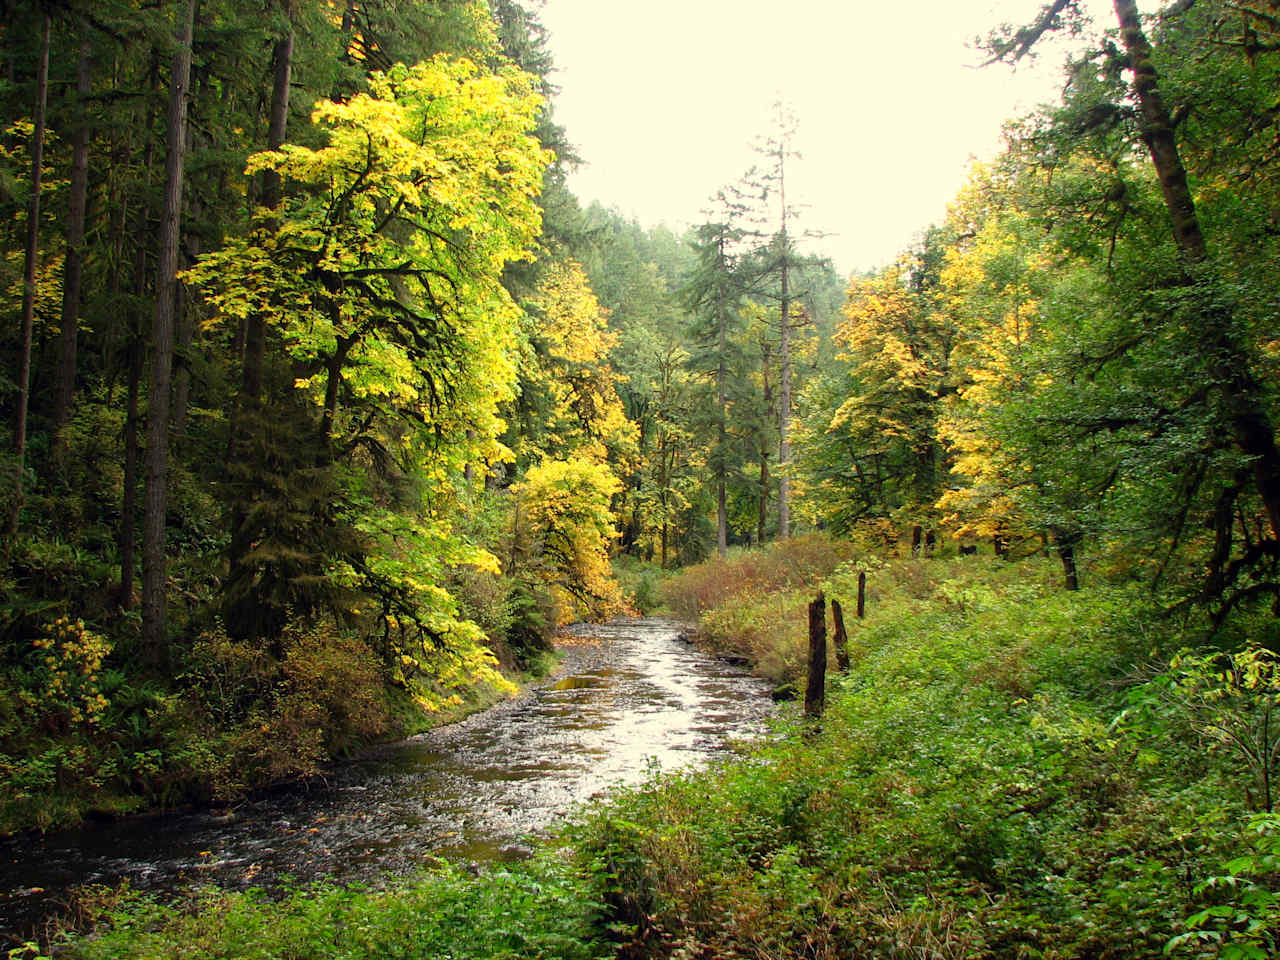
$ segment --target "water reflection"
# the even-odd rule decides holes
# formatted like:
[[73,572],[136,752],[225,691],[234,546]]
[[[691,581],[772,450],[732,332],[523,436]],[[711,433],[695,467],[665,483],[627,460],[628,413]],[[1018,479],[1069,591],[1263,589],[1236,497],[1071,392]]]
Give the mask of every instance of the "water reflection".
[[260,796],[237,807],[231,819],[207,813],[138,819],[83,828],[38,839],[15,838],[0,844],[0,931],[20,932],[53,907],[70,885],[127,881],[137,888],[167,890],[196,880],[234,887],[269,886],[286,876],[305,881],[321,877],[368,880],[408,870],[435,856],[489,859],[524,855],[521,837],[551,828],[577,805],[619,783],[638,783],[652,763],[668,769],[700,761],[721,747],[726,739],[755,733],[770,707],[764,686],[739,668],[709,659],[677,638],[678,622],[649,617],[593,627],[566,649],[567,673],[529,695],[421,737],[380,747],[338,767],[325,780]]

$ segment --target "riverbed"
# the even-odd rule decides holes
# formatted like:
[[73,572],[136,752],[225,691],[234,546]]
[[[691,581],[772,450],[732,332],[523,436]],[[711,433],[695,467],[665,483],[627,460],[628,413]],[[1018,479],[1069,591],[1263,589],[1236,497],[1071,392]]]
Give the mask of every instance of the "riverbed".
[[710,657],[681,639],[682,624],[665,618],[643,618],[577,628],[562,638],[563,668],[517,698],[452,725],[370,750],[307,783],[261,793],[229,810],[130,818],[47,835],[0,840],[0,932],[24,933],[67,900],[72,888],[87,884],[119,884],[164,893],[198,882],[238,889],[326,879],[378,883],[440,857],[476,862],[520,858],[538,837],[552,831],[583,804],[617,787],[639,783],[652,772],[705,763],[733,740],[758,736],[772,708],[767,685],[738,668]]

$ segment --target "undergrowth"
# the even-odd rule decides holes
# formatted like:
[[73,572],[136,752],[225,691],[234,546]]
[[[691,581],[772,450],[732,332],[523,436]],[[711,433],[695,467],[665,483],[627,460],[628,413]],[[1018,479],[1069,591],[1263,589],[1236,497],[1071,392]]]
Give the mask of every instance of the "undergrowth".
[[222,960],[364,960],[387,960],[391,958],[433,960],[589,960],[607,955],[595,937],[600,910],[585,879],[552,855],[475,875],[447,863],[384,891],[317,885],[272,902],[255,893],[231,893],[208,888],[191,894],[185,903],[167,905],[131,894],[103,910],[111,922],[90,939],[70,938],[55,946],[58,957],[103,960]]
[[[1275,894],[1280,885],[1276,817],[1257,810],[1263,785],[1273,783],[1280,735],[1254,721],[1280,703],[1280,675],[1272,653],[1248,642],[1268,628],[1267,618],[1238,617],[1228,632],[1211,637],[1161,609],[1158,600],[1131,583],[1063,592],[1055,563],[1034,559],[1013,564],[978,558],[879,561],[842,555],[838,548],[806,543],[768,557],[740,557],[672,578],[666,595],[677,610],[701,609],[703,633],[720,646],[783,659],[803,624],[803,602],[819,589],[844,601],[853,668],[829,678],[828,710],[818,725],[785,714],[775,733],[750,752],[700,772],[663,775],[590,808],[566,836],[567,847],[525,866],[471,876],[445,871],[430,894],[419,884],[382,894],[322,890],[297,894],[278,907],[217,893],[193,912],[153,909],[73,948],[75,957],[160,956],[587,956],[601,952],[624,958],[965,958],[999,960],[1158,957],[1270,957],[1280,948]],[[853,617],[858,572],[868,576],[867,617]],[[1257,742],[1274,751],[1261,772],[1239,745]],[[153,944],[201,943],[202,953],[165,952]],[[708,584],[716,579],[736,584],[717,605]],[[798,557],[809,558],[806,576],[791,575]],[[218,910],[234,918],[219,933]]]

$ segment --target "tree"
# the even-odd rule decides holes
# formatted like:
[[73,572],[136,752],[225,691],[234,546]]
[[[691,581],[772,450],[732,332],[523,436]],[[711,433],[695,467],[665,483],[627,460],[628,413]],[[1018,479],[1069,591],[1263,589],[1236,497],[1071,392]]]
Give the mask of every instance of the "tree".
[[790,520],[792,381],[791,339],[793,327],[791,277],[795,263],[794,240],[790,225],[796,214],[794,206],[788,204],[786,189],[787,161],[798,157],[792,146],[796,128],[796,118],[780,103],[775,105],[775,130],[758,148],[768,165],[761,180],[761,198],[767,201],[776,196],[778,205],[774,232],[768,247],[762,251],[765,266],[761,273],[777,276],[779,355],[778,539],[790,537]]
[[91,42],[85,24],[79,26],[86,34],[81,40],[75,92],[76,104],[76,125],[72,138],[73,156],[66,230],[66,246],[58,365],[51,428],[55,449],[63,452],[62,432],[69,418],[75,391],[77,346],[84,258],[86,211],[88,188],[89,142],[86,102],[92,90]]
[[[241,577],[226,586],[229,620],[242,635],[267,636],[288,608],[327,606],[340,616],[344,589],[378,596],[383,619],[412,625],[416,636],[438,646],[457,636],[452,601],[435,584],[434,564],[478,561],[475,548],[451,538],[447,510],[466,463],[500,460],[498,407],[511,390],[517,309],[500,282],[505,265],[526,256],[540,224],[535,201],[547,157],[530,135],[540,102],[527,76],[509,68],[490,73],[467,60],[442,58],[371,76],[368,93],[318,104],[312,118],[328,135],[318,149],[289,144],[251,157],[250,172],[272,169],[295,186],[276,210],[260,209],[256,231],[205,256],[190,275],[225,320],[256,314],[273,317],[272,330],[287,354],[285,397],[311,411],[314,441],[275,463],[278,470],[306,456],[336,497],[287,525],[275,522],[288,511],[292,473],[286,469],[278,485],[250,477],[234,494],[248,501],[245,523],[232,550],[244,558]],[[297,545],[320,546],[299,557]],[[276,583],[274,596],[259,585]]]
[[843,530],[863,518],[884,517],[915,523],[929,514],[948,466],[936,432],[942,403],[959,384],[953,358],[959,334],[956,318],[939,294],[939,270],[947,243],[946,229],[931,229],[920,246],[878,274],[850,281],[843,319],[833,335],[845,370],[829,374],[828,386],[816,388],[836,404],[834,411],[820,402],[817,409],[828,409],[825,422],[809,423],[803,433],[803,460],[825,503],[824,518]]
[[36,290],[36,281],[45,124],[48,82],[50,37],[53,19],[45,12],[42,18],[42,35],[36,85],[34,121],[31,137],[31,171],[25,246],[21,328],[20,367],[18,377],[18,399],[14,430],[14,488],[6,525],[7,540],[11,540],[17,531],[22,507],[30,388],[31,356]]
[[[1267,83],[1274,77],[1273,46],[1258,38],[1276,25],[1247,11],[1223,17],[1224,3],[1175,4],[1153,21],[1158,43],[1151,43],[1135,2],[1115,0],[1117,34],[1074,61],[1065,104],[1023,134],[1029,152],[1046,166],[1075,168],[1076,174],[1052,181],[1059,197],[1072,186],[1074,210],[1092,210],[1101,215],[1058,214],[1056,230],[1069,250],[1097,258],[1111,281],[1106,309],[1075,353],[1075,374],[1089,371],[1065,420],[1076,436],[1092,435],[1118,450],[1113,503],[1161,530],[1169,547],[1163,569],[1202,519],[1215,532],[1202,551],[1207,571],[1200,597],[1230,605],[1276,589],[1273,576],[1242,588],[1240,576],[1270,563],[1280,549],[1280,455],[1276,452],[1274,399],[1260,372],[1270,368],[1263,345],[1269,338],[1253,304],[1253,292],[1274,282],[1269,260],[1274,244],[1252,210],[1271,193],[1257,141]],[[992,39],[993,58],[1015,59],[1079,9],[1069,0],[1046,5],[1034,25]],[[1233,530],[1251,501],[1263,511],[1265,530],[1252,539],[1245,523],[1242,545]],[[1137,149],[1151,159],[1145,170],[1131,161]],[[1243,24],[1239,38],[1226,36],[1227,24]],[[1140,476],[1160,478],[1143,487]]]
[[727,554],[728,532],[727,490],[733,455],[729,440],[729,378],[732,370],[741,370],[741,357],[735,349],[734,329],[741,326],[740,306],[745,290],[739,262],[742,253],[738,248],[746,233],[734,223],[743,213],[742,202],[723,189],[716,196],[718,220],[705,223],[697,228],[693,249],[698,263],[684,290],[685,299],[695,318],[691,333],[699,350],[692,358],[696,368],[701,368],[713,379],[715,396],[713,423],[714,436],[708,460],[716,485],[716,540],[718,554],[723,558]]
[[185,159],[187,110],[191,64],[195,0],[185,0],[175,11],[174,48],[170,78],[165,189],[159,234],[147,431],[143,553],[143,588],[142,593],[144,642],[152,659],[160,660],[167,647],[167,615],[166,541],[170,392],[179,241]]
[[513,490],[516,500],[516,515],[523,525],[514,533],[513,551],[534,558],[536,574],[559,595],[562,621],[566,622],[582,615],[600,618],[616,615],[622,604],[608,561],[608,547],[615,534],[611,501],[620,489],[620,483],[604,464],[577,456],[562,460],[547,459],[531,467]]

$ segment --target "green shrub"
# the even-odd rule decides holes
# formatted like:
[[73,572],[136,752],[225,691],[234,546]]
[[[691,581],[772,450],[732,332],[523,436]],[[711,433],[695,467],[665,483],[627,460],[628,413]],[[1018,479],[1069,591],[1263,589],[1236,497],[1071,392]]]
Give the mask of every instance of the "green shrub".
[[474,876],[457,867],[442,866],[385,891],[319,886],[293,893],[275,904],[258,896],[205,889],[177,909],[143,897],[129,897],[122,903],[110,903],[92,935],[70,938],[59,946],[59,956],[84,960],[141,960],[145,958],[265,960],[288,956],[291,960],[417,958],[424,960],[594,960],[607,954],[593,935],[599,910],[585,877],[566,866],[562,856],[546,856],[527,863],[489,870]]

